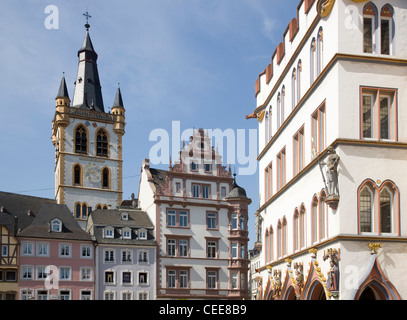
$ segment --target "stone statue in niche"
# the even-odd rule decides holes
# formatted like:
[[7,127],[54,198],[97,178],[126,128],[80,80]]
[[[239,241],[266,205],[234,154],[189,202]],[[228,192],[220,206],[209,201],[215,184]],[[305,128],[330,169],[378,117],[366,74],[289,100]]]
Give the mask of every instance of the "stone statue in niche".
[[332,147],[328,147],[327,150],[328,157],[327,157],[326,161],[321,163],[321,164],[325,165],[326,171],[325,170],[326,176],[326,184],[328,196],[339,196],[338,181],[338,166],[340,158],[336,153],[335,149]]
[[340,249],[328,249],[327,252],[324,251],[323,259],[324,261],[328,259],[330,260],[330,268],[327,275],[327,290],[331,292],[332,293],[339,292],[339,269],[340,253]]

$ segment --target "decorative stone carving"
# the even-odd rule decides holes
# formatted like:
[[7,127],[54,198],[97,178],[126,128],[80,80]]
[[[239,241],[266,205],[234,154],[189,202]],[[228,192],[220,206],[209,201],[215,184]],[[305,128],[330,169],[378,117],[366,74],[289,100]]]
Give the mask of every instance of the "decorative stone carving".
[[337,295],[339,291],[339,269],[340,253],[340,249],[328,249],[326,253],[324,250],[323,260],[325,260],[329,259],[330,267],[330,268],[327,275],[327,289],[331,294],[335,294]]

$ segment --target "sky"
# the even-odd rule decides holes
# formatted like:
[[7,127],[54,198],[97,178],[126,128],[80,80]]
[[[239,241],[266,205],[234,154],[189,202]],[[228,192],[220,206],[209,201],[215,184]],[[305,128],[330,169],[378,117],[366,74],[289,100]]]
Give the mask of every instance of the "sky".
[[[151,136],[158,129],[167,132],[171,140],[182,144],[173,126],[179,126],[180,131],[201,128],[234,133],[236,147],[243,142],[238,132],[245,137],[244,154],[254,161],[258,152],[256,143],[255,155],[250,150],[249,134],[259,126],[255,119],[248,120],[244,117],[255,110],[255,81],[268,64],[291,19],[297,15],[298,0],[90,0],[80,1],[0,0],[0,191],[50,198],[54,198],[54,174],[55,152],[51,139],[56,96],[63,73],[65,76],[69,94],[72,101],[78,62],[77,54],[84,38],[86,20],[82,13],[89,12],[90,34],[94,48],[98,55],[98,67],[105,109],[111,108],[119,83],[126,112],[126,133],[123,138],[123,199],[129,199],[132,192],[137,195],[142,161],[150,156],[150,152],[157,143]],[[259,191],[257,161],[254,170],[243,170],[249,166],[242,155],[230,156],[224,151],[224,165],[232,164],[232,170],[237,173],[237,183],[245,189],[252,202],[249,208],[249,237],[253,246],[255,213],[259,206]],[[155,168],[168,169],[168,163],[151,164]]]

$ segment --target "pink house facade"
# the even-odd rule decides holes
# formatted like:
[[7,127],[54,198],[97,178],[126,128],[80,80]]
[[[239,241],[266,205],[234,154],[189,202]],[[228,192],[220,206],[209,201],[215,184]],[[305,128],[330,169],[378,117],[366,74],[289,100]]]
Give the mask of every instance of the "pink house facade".
[[90,235],[81,228],[65,205],[48,204],[43,206],[30,226],[21,231],[17,236],[20,241],[18,283],[18,300],[94,300],[94,246]]

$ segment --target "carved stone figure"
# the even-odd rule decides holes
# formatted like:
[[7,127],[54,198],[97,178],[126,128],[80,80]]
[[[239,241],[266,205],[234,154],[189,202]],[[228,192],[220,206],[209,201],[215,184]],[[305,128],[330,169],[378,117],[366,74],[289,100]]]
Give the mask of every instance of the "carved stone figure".
[[324,252],[323,261],[327,260],[329,257],[330,261],[330,268],[327,275],[327,290],[331,292],[338,292],[339,290],[339,268],[340,254],[340,250],[338,249],[328,249],[327,253]]
[[301,263],[296,263],[294,264],[294,268],[296,271],[296,284],[301,292],[304,286],[304,279],[303,268],[303,264]]
[[325,165],[326,169],[326,184],[328,196],[337,195],[339,195],[338,182],[338,174],[337,170],[340,158],[336,153],[335,149],[332,147],[328,147],[327,152],[328,156],[325,162],[321,162],[321,164]]

